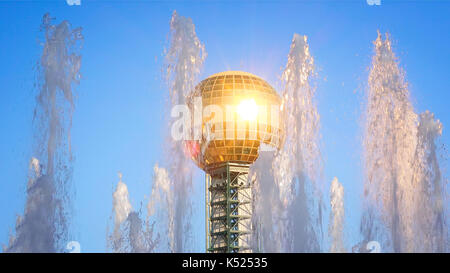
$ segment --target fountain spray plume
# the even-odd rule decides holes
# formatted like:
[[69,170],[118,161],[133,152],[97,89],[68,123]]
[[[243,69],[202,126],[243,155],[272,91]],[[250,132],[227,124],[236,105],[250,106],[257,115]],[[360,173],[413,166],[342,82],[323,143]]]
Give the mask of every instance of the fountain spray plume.
[[[320,238],[322,234],[322,200],[321,185],[322,165],[319,141],[320,117],[314,102],[315,88],[311,82],[315,75],[314,68],[314,59],[310,54],[306,36],[294,35],[288,57],[288,61],[282,76],[284,91],[282,95],[282,118],[286,134],[284,146],[274,155],[261,155],[252,168],[253,178],[259,180],[255,185],[257,198],[255,202],[255,222],[258,229],[257,233],[262,241],[264,251],[291,252],[316,252],[320,250]],[[268,168],[267,164],[271,165],[271,175],[262,175],[263,170]],[[270,207],[274,209],[264,209],[266,201],[271,201]],[[269,185],[274,181],[275,185]],[[275,192],[279,196],[274,196]]]
[[445,191],[437,158],[435,141],[442,131],[442,126],[438,120],[434,120],[434,116],[427,111],[419,116],[414,112],[403,70],[399,66],[398,61],[392,50],[391,42],[387,34],[384,41],[379,33],[374,43],[375,51],[369,76],[369,82],[364,141],[364,152],[366,179],[364,188],[365,210],[361,225],[361,231],[365,241],[377,240],[381,244],[383,251],[406,252],[429,252],[444,251],[448,243],[444,201]]
[[72,176],[72,157],[70,147],[70,131],[74,106],[73,84],[79,84],[80,76],[81,56],[77,54],[82,42],[81,28],[72,28],[68,21],[64,21],[57,25],[52,24],[52,19],[48,13],[43,16],[41,30],[45,36],[41,58],[38,64],[38,92],[33,120],[35,129],[34,148],[34,156],[31,161],[32,168],[30,177],[27,187],[27,196],[24,215],[17,219],[15,236],[11,236],[9,245],[4,251],[9,252],[62,252],[68,239],[68,223],[70,211],[70,184]]
[[[187,250],[185,246],[189,237],[191,207],[190,192],[192,188],[192,170],[191,161],[186,154],[184,143],[171,138],[166,141],[169,147],[167,156],[170,160],[168,169],[155,165],[151,193],[147,207],[147,219],[143,222],[138,213],[132,210],[128,197],[128,191],[126,185],[120,180],[113,197],[114,225],[114,231],[109,237],[108,243],[114,252],[183,252]],[[185,104],[187,96],[193,89],[196,78],[206,57],[206,53],[195,32],[195,27],[190,19],[180,16],[174,11],[170,24],[170,48],[166,55],[167,69],[167,78],[170,91],[169,95],[170,101],[169,109],[177,105]],[[153,238],[157,230],[158,234]]]
[[329,235],[331,239],[331,243],[330,252],[337,253],[346,252],[344,244],[344,220],[345,216],[344,203],[344,190],[343,185],[339,182],[336,176],[331,183],[330,194],[331,211],[330,214]]
[[426,111],[419,115],[418,136],[418,141],[415,156],[414,172],[413,181],[418,181],[419,187],[418,191],[422,193],[420,197],[422,204],[416,202],[416,217],[420,219],[415,231],[417,237],[415,240],[414,248],[423,251],[444,252],[448,252],[450,247],[448,238],[449,234],[448,219],[449,214],[448,207],[448,201],[446,198],[446,186],[442,176],[437,155],[438,151],[436,144],[436,140],[442,133],[442,125],[440,121],[435,119],[433,113]]
[[114,229],[108,240],[109,247],[116,253],[143,253],[154,252],[155,249],[159,241],[159,235],[154,239],[154,223],[150,223],[149,221],[142,221],[139,213],[133,210],[132,206],[129,200],[129,195],[127,185],[122,180],[122,174],[119,172],[119,181],[116,190],[113,195]]
[[[174,192],[171,188],[173,185],[170,180],[167,170],[161,167],[160,168],[157,163],[154,167],[154,172],[152,189],[150,199],[147,208],[149,217],[155,216],[158,223],[163,224],[162,231],[164,235],[161,240],[161,245],[167,245],[169,251],[175,249],[174,220],[175,211],[174,210]],[[160,249],[164,251],[164,248]]]
[[[195,31],[195,27],[191,19],[179,15],[174,10],[170,23],[170,46],[166,55],[166,61],[167,67],[166,74],[169,90],[170,104],[168,110],[177,105],[185,105],[187,98],[194,88],[197,79],[206,57],[206,52],[204,46],[198,38]],[[166,155],[168,159],[168,177],[163,181],[169,185],[156,183],[152,191],[157,192],[165,190],[167,198],[172,199],[167,201],[171,206],[167,214],[172,219],[168,219],[169,233],[171,237],[170,252],[184,252],[188,251],[187,246],[190,235],[190,219],[192,205],[190,199],[192,188],[192,163],[188,155],[183,141],[176,141],[171,138],[167,140],[169,149]],[[162,168],[155,166],[155,171],[159,172]],[[164,190],[159,188],[164,186]],[[158,173],[154,174],[158,177]]]
[[280,197],[278,185],[275,182],[273,172],[271,168],[275,156],[273,152],[266,151],[264,152],[260,151],[257,160],[251,165],[249,175],[252,185],[253,207],[252,224],[254,231],[252,242],[252,246],[253,252],[278,252],[282,251],[282,244],[283,233],[282,226],[284,207]]

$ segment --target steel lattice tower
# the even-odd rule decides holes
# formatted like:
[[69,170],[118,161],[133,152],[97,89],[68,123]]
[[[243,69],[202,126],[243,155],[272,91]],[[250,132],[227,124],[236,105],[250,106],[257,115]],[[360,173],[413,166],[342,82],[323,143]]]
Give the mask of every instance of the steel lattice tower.
[[207,244],[206,248],[208,252],[251,252],[250,244],[252,228],[251,224],[252,206],[252,197],[251,186],[248,177],[249,164],[231,163],[227,162],[217,166],[208,168],[206,177],[207,201],[207,217],[206,221],[207,225]]
[[[227,71],[212,75],[199,83],[188,98],[188,105],[192,115],[191,122],[194,126],[193,135],[198,136],[201,131],[201,138],[186,141],[187,150],[196,164],[206,172],[206,251],[211,252],[251,252],[252,224],[252,188],[248,176],[250,165],[257,159],[261,147],[266,146],[278,149],[283,142],[283,131],[279,120],[281,103],[281,99],[276,92],[266,81],[250,73],[237,71]],[[200,110],[200,116],[196,111]]]

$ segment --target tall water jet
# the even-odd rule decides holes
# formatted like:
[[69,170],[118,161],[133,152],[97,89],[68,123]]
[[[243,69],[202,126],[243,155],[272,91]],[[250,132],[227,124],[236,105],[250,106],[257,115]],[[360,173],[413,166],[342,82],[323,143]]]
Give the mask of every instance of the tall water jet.
[[153,252],[157,246],[159,240],[159,236],[154,237],[154,224],[150,223],[150,221],[142,221],[139,213],[133,210],[132,206],[129,200],[128,186],[122,181],[122,174],[119,172],[119,181],[117,185],[116,190],[113,195],[114,230],[109,236],[108,241],[108,245],[113,252],[120,253],[144,253]]
[[415,238],[413,247],[419,251],[436,252],[448,252],[450,247],[448,238],[449,234],[448,219],[449,214],[448,207],[448,201],[446,194],[446,186],[442,178],[442,174],[439,166],[438,155],[438,151],[436,143],[437,138],[442,134],[442,125],[440,121],[435,119],[433,113],[426,111],[419,115],[418,136],[418,141],[415,155],[413,183],[417,183],[421,202],[415,202],[415,208],[417,211],[415,217],[420,220],[415,228]]
[[[156,217],[156,222],[158,222],[161,229],[164,234],[161,239],[159,251],[167,251],[173,252],[175,248],[174,226],[175,222],[174,199],[174,191],[170,188],[176,186],[170,181],[168,171],[157,164],[154,167],[154,172],[152,188],[150,198],[147,207],[148,213],[148,217]],[[167,249],[163,248],[165,244],[168,248]]]
[[120,227],[126,220],[132,209],[131,202],[130,204],[129,197],[128,188],[125,183],[122,182],[122,175],[123,174],[119,173],[119,181],[116,190],[113,194],[113,201],[114,223],[114,230],[112,235],[110,235],[110,241],[107,242],[112,245],[110,246],[114,252],[121,252],[124,248],[124,237],[121,232]]
[[282,252],[282,239],[284,235],[285,207],[280,198],[279,186],[275,183],[273,171],[271,168],[275,156],[274,152],[260,152],[258,158],[250,168],[249,176],[252,183],[253,208],[252,223],[254,230],[252,242],[253,252]]
[[[169,95],[170,101],[168,109],[172,109],[175,105],[186,105],[186,98],[191,93],[195,86],[196,81],[206,57],[206,52],[204,46],[198,38],[195,31],[195,27],[191,19],[179,15],[174,10],[170,23],[170,45],[165,57],[167,66],[166,74],[169,90]],[[169,252],[184,252],[189,251],[188,246],[190,237],[192,238],[190,229],[191,209],[192,173],[193,165],[184,145],[183,141],[175,140],[170,135],[167,141],[167,157],[169,190],[173,192],[167,194],[171,199],[169,203],[173,204],[173,219],[170,225],[173,229],[173,242],[170,246]],[[159,191],[158,187],[153,190]],[[170,129],[172,124],[168,124]],[[168,185],[160,185],[165,187]]]
[[52,19],[48,13],[43,16],[41,30],[45,36],[41,58],[38,64],[38,80],[37,84],[39,91],[37,97],[33,120],[34,128],[32,171],[31,177],[27,186],[27,195],[24,215],[17,219],[15,235],[11,237],[9,245],[5,250],[9,252],[63,252],[68,238],[70,207],[70,192],[72,173],[72,156],[70,146],[70,132],[74,103],[73,85],[79,83],[80,77],[81,56],[78,54],[83,38],[81,34],[81,28],[72,28],[68,21],[64,21],[57,25],[52,24]]
[[332,181],[330,189],[330,198],[331,210],[330,215],[329,234],[331,242],[330,252],[335,253],[346,252],[344,244],[344,220],[345,216],[344,203],[344,190],[343,185],[339,182],[336,176]]
[[[257,229],[256,233],[261,237],[263,247],[262,251],[293,252],[320,252],[322,231],[322,187],[320,182],[322,173],[322,164],[319,143],[320,118],[314,101],[315,89],[311,81],[315,75],[314,68],[314,59],[310,54],[306,36],[294,34],[288,57],[288,61],[282,76],[284,87],[281,110],[286,133],[284,145],[281,150],[272,156],[269,155],[256,161],[252,170],[254,179],[262,178],[254,185],[259,196],[268,196],[269,200],[258,198],[255,202],[255,224]],[[263,210],[264,204],[260,203],[271,201],[272,210]],[[262,169],[266,168],[271,165],[271,175],[262,175]],[[269,185],[265,179],[272,180],[276,185]],[[266,245],[276,240],[279,244]],[[278,196],[273,196],[274,192],[278,192]]]
[[428,252],[445,251],[448,246],[445,201],[443,200],[445,191],[436,155],[436,137],[441,134],[442,127],[439,121],[435,121],[433,115],[426,112],[418,116],[413,109],[404,72],[399,66],[397,58],[393,52],[391,42],[387,34],[384,41],[379,33],[374,43],[375,51],[370,72],[364,141],[365,177],[364,193],[365,209],[361,225],[361,231],[365,241],[375,240],[380,243],[383,251],[406,252]]

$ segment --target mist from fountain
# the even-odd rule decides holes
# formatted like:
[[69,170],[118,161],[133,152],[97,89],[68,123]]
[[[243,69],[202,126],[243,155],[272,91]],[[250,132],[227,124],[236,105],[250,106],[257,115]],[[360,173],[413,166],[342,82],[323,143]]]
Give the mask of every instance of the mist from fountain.
[[437,156],[436,140],[442,134],[442,124],[428,111],[417,116],[413,108],[404,72],[399,66],[398,60],[393,51],[391,41],[387,33],[385,40],[378,32],[378,38],[374,41],[375,51],[369,76],[365,121],[364,148],[365,174],[364,196],[365,206],[361,226],[361,231],[364,242],[375,240],[379,242],[383,252],[439,252],[448,251],[448,207],[445,194],[445,188]]
[[70,141],[70,132],[74,107],[74,84],[78,84],[80,80],[81,55],[79,53],[83,39],[80,28],[72,28],[68,21],[63,21],[56,25],[51,23],[54,19],[48,13],[43,16],[41,30],[44,35],[43,48],[40,60],[37,64],[37,77],[36,84],[38,91],[33,119],[34,130],[33,147],[33,157],[30,163],[30,176],[27,186],[27,194],[24,215],[17,218],[15,234],[11,235],[9,245],[5,248],[5,252],[63,252],[68,241],[69,233],[69,224],[71,213],[71,202],[72,157]]
[[107,242],[110,249],[116,253],[143,253],[154,252],[158,245],[160,236],[155,234],[154,229],[154,222],[148,221],[142,221],[141,214],[133,209],[129,199],[129,194],[127,185],[122,180],[122,174],[119,172],[119,181],[113,196],[114,229],[111,234],[109,234]]
[[312,81],[315,76],[314,65],[314,59],[310,54],[306,36],[294,34],[291,45],[287,63],[282,76],[284,88],[282,95],[281,119],[284,123],[285,139],[284,146],[278,151],[273,154],[266,152],[260,152],[260,156],[251,168],[251,178],[254,182],[254,216],[253,223],[256,229],[254,243],[254,250],[266,252],[317,252],[321,250],[323,242],[322,217],[324,207],[322,199],[323,184],[322,179],[322,161],[319,144],[320,117],[315,104],[315,88]]

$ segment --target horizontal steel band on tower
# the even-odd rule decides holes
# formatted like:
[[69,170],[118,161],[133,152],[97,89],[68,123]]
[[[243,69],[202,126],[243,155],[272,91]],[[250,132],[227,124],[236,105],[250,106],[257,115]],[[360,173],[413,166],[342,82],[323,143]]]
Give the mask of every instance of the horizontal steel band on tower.
[[251,252],[250,244],[252,227],[251,226],[252,205],[251,186],[248,179],[249,164],[226,162],[206,169],[207,174],[206,178],[207,202],[206,216],[207,226],[207,239],[206,246],[208,252]]

